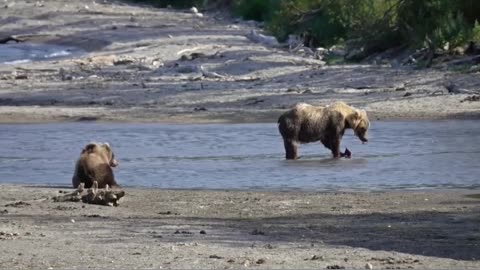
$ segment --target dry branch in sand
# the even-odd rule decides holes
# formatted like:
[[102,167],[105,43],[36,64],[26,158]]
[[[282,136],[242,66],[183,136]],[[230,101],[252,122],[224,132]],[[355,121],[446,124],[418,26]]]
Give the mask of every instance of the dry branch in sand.
[[110,189],[108,185],[103,189],[98,189],[98,182],[94,181],[92,188],[86,189],[84,187],[84,183],[80,184],[76,191],[61,196],[57,196],[52,199],[56,202],[64,202],[68,201],[75,202],[81,201],[85,203],[92,204],[104,205],[109,206],[118,206],[120,198],[122,198],[126,193],[122,190],[116,190]]

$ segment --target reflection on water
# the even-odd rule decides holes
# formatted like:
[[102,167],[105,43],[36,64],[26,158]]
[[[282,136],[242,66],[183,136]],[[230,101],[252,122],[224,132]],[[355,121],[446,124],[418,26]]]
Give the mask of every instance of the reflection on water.
[[371,128],[369,145],[362,145],[349,130],[344,137],[342,149],[346,146],[353,152],[353,159],[332,160],[329,151],[318,143],[300,145],[301,160],[285,161],[283,145],[275,124],[242,124],[188,125],[140,124],[105,124],[83,123],[23,125],[0,125],[0,183],[27,183],[57,185],[70,185],[75,161],[84,145],[91,141],[107,141],[112,145],[120,165],[115,171],[118,180],[122,185],[169,188],[246,189],[250,188],[322,190],[329,189],[366,189],[448,187],[479,187],[480,127],[477,121],[459,121],[409,122],[374,122]]

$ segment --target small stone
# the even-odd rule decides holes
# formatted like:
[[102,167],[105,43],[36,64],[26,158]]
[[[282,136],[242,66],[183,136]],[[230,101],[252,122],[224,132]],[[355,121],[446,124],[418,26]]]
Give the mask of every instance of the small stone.
[[226,261],[229,263],[233,263],[236,261],[234,259],[230,259]]
[[404,97],[408,97],[412,95],[412,93],[408,92],[407,92],[402,96]]
[[19,236],[19,233],[15,232],[14,231],[13,236]]
[[198,9],[195,7],[191,7],[190,10],[191,13],[196,14],[198,13]]
[[249,267],[251,263],[249,260],[245,260],[242,264],[245,266],[243,267]]
[[331,265],[326,267],[328,268],[326,269],[345,269],[345,267],[344,266],[336,265]]
[[202,230],[198,233],[205,235],[206,233],[206,231]]
[[73,219],[71,219],[71,223],[75,223],[75,220]]
[[40,233],[41,238],[42,237],[43,237],[47,236],[43,233]]
[[371,263],[367,263],[365,266],[365,269],[373,269],[373,265]]
[[265,232],[261,230],[257,229],[255,229],[250,233],[253,235],[265,235]]
[[223,259],[223,257],[216,255],[210,255],[209,258],[214,259]]
[[27,232],[26,231],[25,236],[30,236],[32,233],[31,232]]
[[266,262],[265,259],[258,259],[256,262],[256,264],[264,264]]

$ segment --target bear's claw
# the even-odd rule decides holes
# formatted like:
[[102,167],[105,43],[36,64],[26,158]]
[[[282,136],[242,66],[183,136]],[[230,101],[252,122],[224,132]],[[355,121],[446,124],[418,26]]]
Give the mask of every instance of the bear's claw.
[[343,157],[347,158],[351,158],[351,153],[347,147],[344,153],[340,153],[340,156]]

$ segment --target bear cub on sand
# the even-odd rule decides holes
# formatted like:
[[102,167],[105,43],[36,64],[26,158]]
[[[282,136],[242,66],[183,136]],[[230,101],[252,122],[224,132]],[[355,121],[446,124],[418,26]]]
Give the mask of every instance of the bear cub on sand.
[[98,184],[98,188],[104,188],[108,185],[112,187],[118,186],[114,178],[113,172],[112,168],[117,166],[118,162],[115,160],[113,151],[108,143],[89,143],[82,151],[80,157],[76,163],[75,171],[72,180],[73,187],[77,189],[80,183],[84,183],[84,188],[91,188],[95,180]]
[[365,110],[360,110],[350,106],[343,102],[337,102],[325,107],[314,106],[304,103],[297,104],[290,110],[281,115],[278,120],[278,125],[279,131],[283,138],[286,154],[286,159],[298,159],[297,143],[307,143],[321,141],[324,146],[332,151],[334,159],[345,156],[349,157],[350,153],[347,148],[345,153],[340,153],[340,143],[346,129],[353,129],[354,133],[363,143],[367,142],[367,132],[370,124]]

